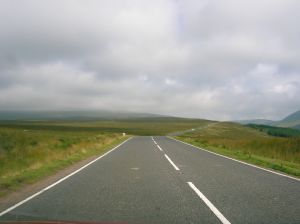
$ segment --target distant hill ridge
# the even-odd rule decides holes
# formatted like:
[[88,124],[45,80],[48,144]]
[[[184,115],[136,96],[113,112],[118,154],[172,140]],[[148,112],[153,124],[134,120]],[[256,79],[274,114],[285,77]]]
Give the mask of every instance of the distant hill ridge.
[[241,124],[254,124],[265,125],[269,125],[273,123],[275,121],[264,119],[255,119],[251,120],[240,120],[234,121]]
[[300,129],[300,110],[298,111],[297,111],[289,115],[280,121],[272,123],[276,126],[285,127],[289,127],[293,128]]
[[244,120],[240,120],[236,121],[235,122],[243,124],[258,124],[275,126],[282,127],[288,127],[300,130],[300,110],[297,111],[289,115],[283,119],[279,121],[275,121],[263,119]]
[[0,120],[82,120],[105,119],[120,119],[143,118],[150,118],[167,117],[171,117],[169,116],[146,113],[121,112],[112,111],[0,111]]
[[297,111],[289,115],[285,118],[282,120],[280,121],[283,122],[298,121],[300,120],[300,110],[298,111]]

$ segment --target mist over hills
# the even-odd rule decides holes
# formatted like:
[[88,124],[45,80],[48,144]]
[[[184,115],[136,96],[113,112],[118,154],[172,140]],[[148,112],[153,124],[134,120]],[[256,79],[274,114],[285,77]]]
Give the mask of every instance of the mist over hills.
[[122,119],[145,118],[172,117],[170,116],[162,115],[147,113],[124,112],[118,111],[107,111],[101,110],[103,111],[0,111],[0,120],[12,121],[15,120],[88,120],[103,119],[107,120],[116,119]]
[[272,125],[283,127],[290,127],[298,129],[300,129],[300,110],[298,111],[297,111],[289,115],[280,121],[272,123],[274,124]]
[[300,110],[298,111],[297,111],[289,115],[285,118],[282,120],[280,121],[283,122],[292,122],[299,121],[300,119]]
[[[107,120],[130,119],[135,119],[158,118],[175,118],[175,116],[171,116],[158,114],[146,113],[128,112],[124,111],[88,110],[69,111],[64,111],[0,111],[0,120],[4,121],[33,120],[31,121],[48,120],[86,120]],[[300,130],[300,110],[299,110],[278,121],[263,119],[241,120],[233,121],[242,124],[251,124],[268,125],[282,127],[288,127],[298,129]]]
[[253,119],[251,120],[236,120],[235,122],[242,124],[253,124],[266,125],[270,125],[275,121],[264,119]]
[[243,120],[234,121],[243,124],[259,124],[275,126],[282,127],[286,127],[298,129],[300,130],[300,110],[297,111],[289,115],[281,120],[277,121],[268,120],[264,119]]

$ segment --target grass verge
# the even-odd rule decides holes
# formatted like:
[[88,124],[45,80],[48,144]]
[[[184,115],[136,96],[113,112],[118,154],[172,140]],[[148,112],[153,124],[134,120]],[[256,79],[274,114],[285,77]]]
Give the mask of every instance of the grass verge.
[[48,131],[44,130],[34,131],[23,130],[11,128],[0,128],[0,197],[1,197],[24,186],[35,182],[45,177],[55,173],[64,168],[77,162],[93,156],[102,154],[125,140],[128,136],[123,138],[121,134],[111,133],[103,133],[87,131]]
[[282,172],[296,177],[300,177],[300,138],[296,137],[284,138],[271,136],[248,127],[232,123],[220,122],[194,133],[189,133],[176,137],[177,139],[205,149],[217,153],[239,160],[266,168],[267,168]]

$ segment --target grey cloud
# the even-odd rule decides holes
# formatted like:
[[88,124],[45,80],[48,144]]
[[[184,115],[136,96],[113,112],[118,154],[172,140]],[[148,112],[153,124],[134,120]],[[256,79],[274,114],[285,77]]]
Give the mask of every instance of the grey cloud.
[[216,119],[269,118],[277,119],[300,108],[300,62],[300,31],[298,27],[300,3],[295,0],[254,0],[250,2],[234,0],[182,0],[129,1],[119,0],[107,1],[54,0],[49,1],[27,0],[2,0],[0,4],[0,109],[109,109],[169,114],[173,115]]

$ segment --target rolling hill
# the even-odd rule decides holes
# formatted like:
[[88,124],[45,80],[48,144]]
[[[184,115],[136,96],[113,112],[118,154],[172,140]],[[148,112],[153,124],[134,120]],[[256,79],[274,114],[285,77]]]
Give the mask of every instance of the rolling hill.
[[79,111],[0,111],[0,120],[4,121],[15,120],[30,120],[34,121],[41,120],[95,120],[99,119],[102,120],[123,119],[150,118],[167,117],[171,117],[169,116],[146,113],[122,112],[116,111],[94,110],[83,110]]
[[276,122],[271,123],[276,126],[285,127],[289,127],[293,128],[300,129],[300,110],[298,111],[297,111],[291,114],[285,118],[280,121]]
[[246,125],[247,124],[252,124],[265,125],[269,125],[273,123],[275,121],[264,119],[255,119],[251,120],[240,120],[234,121],[234,122]]
[[298,129],[300,130],[300,110],[289,115],[283,119],[278,121],[275,121],[263,119],[244,120],[240,120],[234,121],[234,122],[242,124],[249,124],[266,125],[282,127],[287,127],[291,128]]

